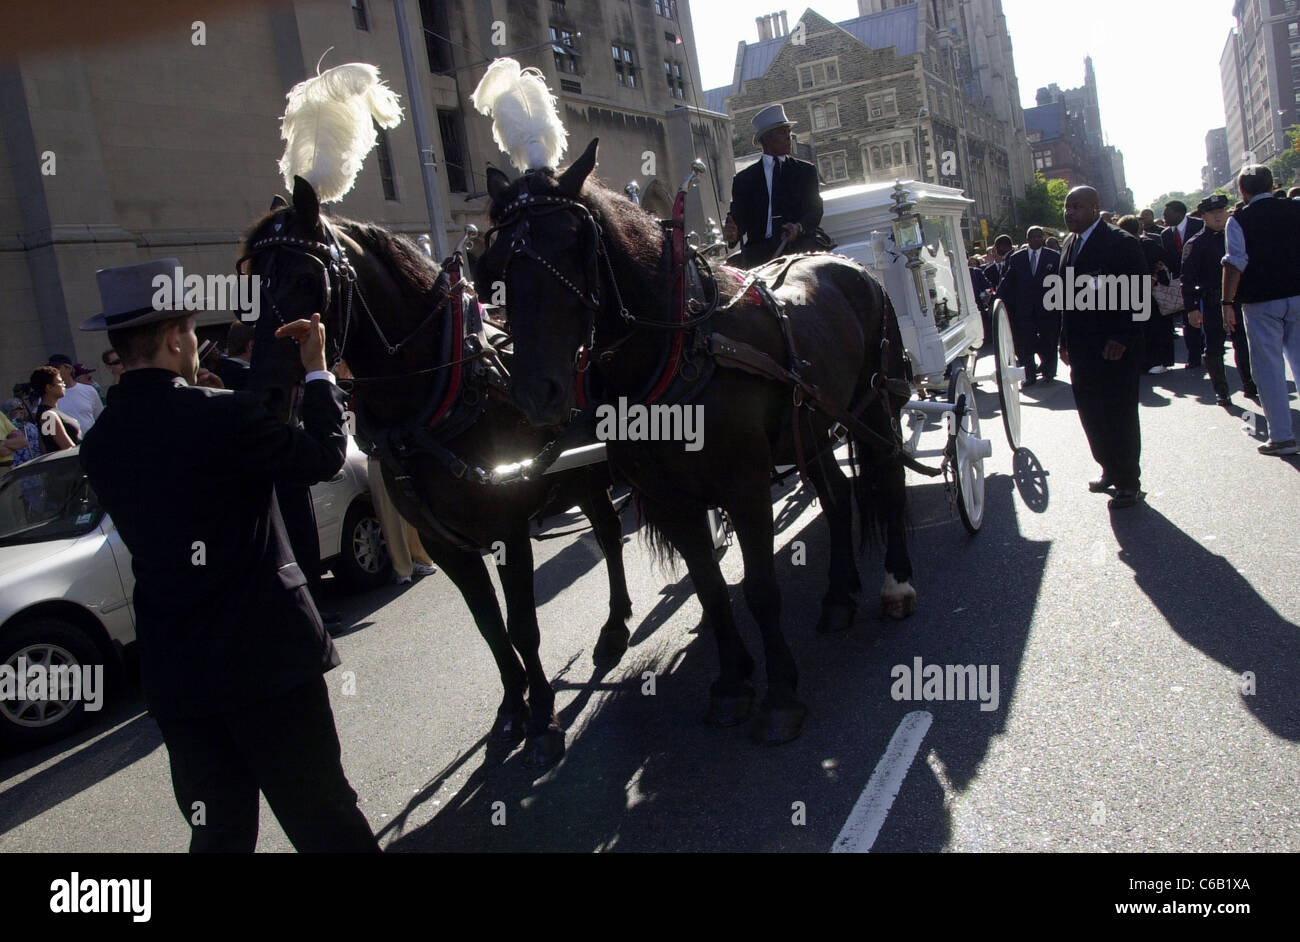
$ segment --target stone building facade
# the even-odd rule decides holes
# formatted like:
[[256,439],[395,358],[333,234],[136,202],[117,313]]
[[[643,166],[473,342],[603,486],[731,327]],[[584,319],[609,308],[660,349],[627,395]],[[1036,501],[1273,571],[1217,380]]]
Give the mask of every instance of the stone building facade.
[[1235,170],[1244,163],[1248,154],[1257,163],[1269,163],[1288,147],[1285,131],[1296,125],[1300,109],[1300,3],[1295,0],[1235,0],[1232,11],[1237,25],[1230,33],[1220,63],[1229,141],[1229,156]]
[[[285,188],[277,166],[283,147],[278,128],[288,88],[312,73],[328,48],[322,68],[353,61],[373,62],[400,98],[406,118],[381,136],[352,190],[331,211],[412,234],[436,230],[443,245],[454,244],[469,221],[485,228],[485,168],[491,163],[514,174],[492,140],[489,121],[473,111],[467,100],[492,57],[510,55],[541,68],[560,100],[574,158],[593,136],[601,137],[599,176],[618,186],[638,178],[649,207],[667,213],[677,186],[698,154],[709,165],[710,177],[692,197],[687,223],[699,230],[727,204],[732,173],[729,121],[702,108],[688,0],[632,0],[615,6],[594,0],[332,0],[244,5],[204,22],[201,38],[187,22],[110,45],[66,48],[0,63],[0,313],[8,341],[0,349],[0,380],[4,394],[56,351],[97,366],[105,338],[77,331],[77,324],[100,309],[95,270],[174,255],[190,274],[232,273],[241,235]],[[217,337],[233,314],[204,312],[198,322]],[[403,33],[412,67],[404,64]]]
[[963,189],[976,203],[964,223],[968,240],[983,239],[982,219],[990,227],[1013,223],[1015,202],[1032,178],[1032,167],[1000,0],[932,0],[923,4],[876,0],[860,0],[861,17],[835,24],[809,9],[787,31],[779,24],[768,39],[761,21],[758,43],[741,43],[732,85],[707,93],[715,109],[723,99],[733,120],[733,147],[738,158],[755,151],[750,122],[756,112],[772,103],[784,102],[800,142],[810,146],[825,188],[914,177]]

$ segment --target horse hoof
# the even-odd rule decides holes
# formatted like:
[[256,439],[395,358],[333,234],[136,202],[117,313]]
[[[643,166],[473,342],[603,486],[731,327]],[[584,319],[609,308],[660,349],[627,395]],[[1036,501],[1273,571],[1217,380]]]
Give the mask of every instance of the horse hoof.
[[504,708],[499,709],[490,734],[491,738],[498,741],[516,742],[524,736],[530,716],[529,711],[523,707],[512,710]]
[[532,769],[543,769],[552,765],[564,755],[566,749],[564,732],[557,727],[549,728],[540,734],[529,737],[524,757],[525,766]]
[[804,705],[796,701],[780,706],[766,706],[762,707],[752,729],[752,735],[756,742],[765,745],[780,745],[797,739],[801,733],[807,710]]
[[598,641],[593,650],[593,662],[599,665],[613,665],[618,663],[622,656],[627,651],[630,634],[625,625],[620,623],[608,625],[602,629]]
[[722,695],[711,692],[708,711],[703,719],[707,725],[724,728],[736,726],[745,722],[752,714],[754,694],[752,688],[747,687],[738,695]]
[[916,598],[915,594],[905,595],[881,596],[881,617],[902,620],[914,614],[916,607]]
[[847,602],[824,603],[819,620],[816,626],[816,631],[820,633],[836,633],[849,629],[855,624],[857,607],[856,603],[849,601]]

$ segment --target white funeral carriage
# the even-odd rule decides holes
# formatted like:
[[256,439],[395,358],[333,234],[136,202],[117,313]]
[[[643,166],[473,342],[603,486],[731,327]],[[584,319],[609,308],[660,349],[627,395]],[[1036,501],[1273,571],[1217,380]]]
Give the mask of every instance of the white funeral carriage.
[[[992,454],[992,442],[981,437],[972,376],[985,331],[973,291],[960,226],[962,214],[974,203],[959,190],[929,183],[908,181],[859,185],[823,191],[824,213],[822,227],[837,242],[836,252],[858,261],[876,276],[892,301],[911,366],[913,396],[904,409],[904,444],[914,457],[943,457],[961,520],[973,534],[981,527],[984,510],[984,460]],[[1007,439],[1013,451],[1020,446],[1019,383],[1025,373],[1015,362],[1009,319],[1001,302],[996,302],[993,314],[996,383]],[[944,422],[949,439],[942,450],[918,451],[920,434],[932,419]]]

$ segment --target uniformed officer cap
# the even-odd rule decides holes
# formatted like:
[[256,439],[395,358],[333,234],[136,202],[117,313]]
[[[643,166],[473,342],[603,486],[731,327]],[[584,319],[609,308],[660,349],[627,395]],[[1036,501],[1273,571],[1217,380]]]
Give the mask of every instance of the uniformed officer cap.
[[1202,213],[1225,209],[1228,207],[1228,197],[1221,194],[1216,194],[1205,198],[1200,201],[1197,206],[1197,212]]

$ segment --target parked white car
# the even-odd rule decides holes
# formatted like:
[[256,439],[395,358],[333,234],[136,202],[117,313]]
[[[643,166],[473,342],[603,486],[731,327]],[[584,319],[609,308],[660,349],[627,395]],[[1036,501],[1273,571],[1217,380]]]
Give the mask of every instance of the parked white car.
[[[4,684],[32,665],[81,669],[82,665],[101,665],[110,696],[125,679],[125,652],[136,638],[132,595],[134,584],[130,555],[82,472],[76,448],[46,455],[24,465],[0,479],[0,743],[24,746],[53,741],[74,730],[88,715],[82,698],[19,697],[26,687],[6,691]],[[323,565],[349,588],[360,590],[384,584],[391,576],[391,564],[380,524],[369,497],[365,456],[349,441],[348,457],[338,475],[311,488]]]

